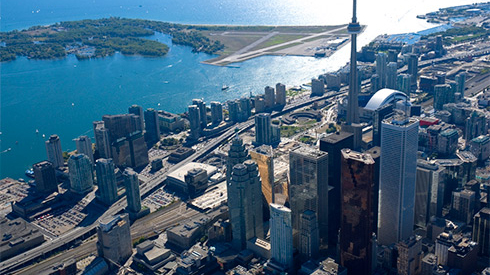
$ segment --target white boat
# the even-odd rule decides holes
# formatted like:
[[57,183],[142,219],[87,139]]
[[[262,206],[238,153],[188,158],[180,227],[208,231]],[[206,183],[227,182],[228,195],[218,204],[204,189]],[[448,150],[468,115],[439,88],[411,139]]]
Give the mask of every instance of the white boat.
[[225,85],[222,86],[222,91],[224,91],[230,88],[228,87],[230,86]]

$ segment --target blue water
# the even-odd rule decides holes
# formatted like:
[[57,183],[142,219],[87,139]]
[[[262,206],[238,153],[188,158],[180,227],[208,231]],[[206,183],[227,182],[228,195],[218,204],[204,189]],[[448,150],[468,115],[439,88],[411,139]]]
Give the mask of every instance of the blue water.
[[[193,98],[203,98],[207,102],[214,100],[223,101],[252,93],[261,93],[264,86],[280,82],[290,85],[299,85],[324,72],[335,70],[347,61],[349,47],[345,47],[328,59],[319,59],[304,57],[263,57],[236,64],[240,68],[226,68],[207,65],[199,63],[214,56],[192,53],[189,47],[172,46],[169,37],[157,34],[154,38],[170,45],[170,52],[167,56],[160,58],[129,57],[118,54],[114,56],[101,59],[79,61],[72,56],[59,60],[42,61],[19,58],[15,61],[0,64],[0,132],[0,177],[23,177],[23,171],[36,162],[46,158],[43,135],[59,134],[63,150],[75,150],[73,139],[82,134],[93,135],[91,122],[100,119],[102,115],[126,112],[128,107],[133,104],[182,113]],[[298,1],[294,0],[182,0],[178,1],[162,0],[94,0],[90,1],[58,0],[2,0],[0,7],[0,27],[3,31],[62,21],[115,16],[152,19],[172,22],[202,24],[295,25],[323,25],[340,24],[350,20],[351,7],[349,1],[319,0]],[[415,19],[416,15],[450,5],[470,3],[475,1],[439,0],[423,0],[407,1],[378,0],[374,1],[358,1],[360,11],[358,17],[361,23],[370,26],[360,37],[360,45],[368,42],[378,34],[387,33],[416,32],[431,26],[423,21]],[[231,86],[229,92],[221,92],[222,85]]]

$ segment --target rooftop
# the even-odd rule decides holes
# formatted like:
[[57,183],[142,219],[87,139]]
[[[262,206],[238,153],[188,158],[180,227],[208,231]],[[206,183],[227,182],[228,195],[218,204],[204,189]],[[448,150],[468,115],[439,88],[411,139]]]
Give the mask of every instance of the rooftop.
[[362,162],[366,164],[374,164],[375,162],[372,156],[369,154],[362,153],[354,151],[350,149],[343,149],[341,150],[342,156],[346,159],[350,159]]

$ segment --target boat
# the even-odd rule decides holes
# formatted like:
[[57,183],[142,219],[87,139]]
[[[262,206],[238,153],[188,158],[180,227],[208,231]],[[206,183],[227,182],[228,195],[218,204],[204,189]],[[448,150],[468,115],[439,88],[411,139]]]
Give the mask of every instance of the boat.
[[40,133],[39,132],[38,128],[37,130],[36,128],[36,134]]
[[27,169],[25,172],[25,174],[26,176],[31,178],[35,178],[34,176],[34,172],[32,168],[31,169]]
[[223,91],[228,90],[230,87],[226,85],[223,85],[221,89]]

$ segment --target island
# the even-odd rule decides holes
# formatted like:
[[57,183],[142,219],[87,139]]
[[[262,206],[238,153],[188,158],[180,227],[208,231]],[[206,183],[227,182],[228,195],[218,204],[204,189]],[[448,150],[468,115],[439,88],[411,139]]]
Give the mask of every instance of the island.
[[62,58],[69,54],[74,54],[79,59],[85,59],[109,56],[119,52],[125,55],[139,55],[149,57],[155,57],[164,56],[169,50],[168,46],[161,42],[150,38],[157,32],[170,35],[174,44],[189,46],[195,52],[200,52],[218,55],[205,63],[222,66],[241,61],[266,54],[279,55],[328,56],[349,41],[345,25],[337,26],[232,26],[210,25],[188,25],[149,20],[112,17],[102,19],[62,22],[46,26],[34,26],[24,30],[16,30],[0,33],[0,61],[9,61],[14,60],[19,56],[24,56],[31,59],[49,59]]

